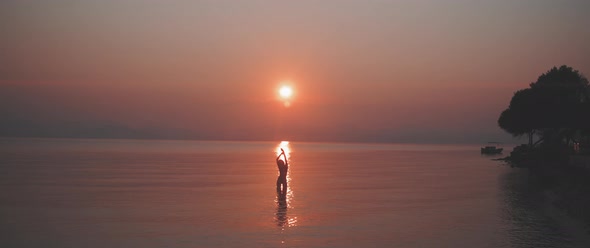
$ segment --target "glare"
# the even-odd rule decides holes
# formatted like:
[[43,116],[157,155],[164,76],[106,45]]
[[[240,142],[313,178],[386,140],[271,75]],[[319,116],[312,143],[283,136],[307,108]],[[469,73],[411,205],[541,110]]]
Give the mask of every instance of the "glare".
[[279,93],[282,98],[290,98],[292,96],[293,92],[292,88],[288,86],[284,86],[280,88]]
[[285,152],[285,154],[288,160],[290,157],[291,150],[289,145],[289,141],[281,141],[279,145],[275,148],[275,151],[277,155],[281,154],[281,147]]

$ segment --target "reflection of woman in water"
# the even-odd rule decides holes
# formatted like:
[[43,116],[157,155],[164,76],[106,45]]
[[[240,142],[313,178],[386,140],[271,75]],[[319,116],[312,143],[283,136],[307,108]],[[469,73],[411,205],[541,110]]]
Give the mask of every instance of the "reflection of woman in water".
[[288,223],[289,221],[287,217],[287,213],[288,205],[286,199],[286,194],[284,194],[279,191],[277,193],[277,204],[278,202],[277,209],[276,218],[275,218],[277,226],[281,227],[285,227]]
[[[276,184],[277,188],[277,192],[281,192],[281,184],[282,186],[282,192],[284,195],[287,191],[287,179],[288,165],[287,158],[283,149],[281,147],[281,153],[276,159],[276,160],[280,175],[278,176]],[[284,161],[280,159],[281,155],[284,157]]]

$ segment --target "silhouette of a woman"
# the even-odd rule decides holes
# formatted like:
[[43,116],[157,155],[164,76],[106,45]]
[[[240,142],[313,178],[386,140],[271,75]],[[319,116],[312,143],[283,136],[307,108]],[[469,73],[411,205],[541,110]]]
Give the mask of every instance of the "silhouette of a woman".
[[[277,189],[277,192],[281,192],[284,194],[287,192],[287,181],[288,163],[287,158],[283,149],[281,147],[281,153],[276,159],[277,165],[280,173],[277,179],[276,185]],[[281,155],[284,157],[284,161],[280,159]],[[282,192],[281,190],[281,185],[282,187]]]

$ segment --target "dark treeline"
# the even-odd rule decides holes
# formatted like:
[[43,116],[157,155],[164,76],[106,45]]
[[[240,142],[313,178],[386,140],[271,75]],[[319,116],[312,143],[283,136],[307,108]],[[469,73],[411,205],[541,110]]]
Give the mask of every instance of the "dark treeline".
[[505,160],[513,167],[527,168],[529,172],[529,182],[533,186],[529,198],[539,194],[546,201],[574,218],[582,221],[590,229],[590,199],[590,148],[590,88],[588,80],[579,72],[570,67],[564,65],[559,68],[555,67],[543,74],[527,88],[515,92],[508,108],[501,113],[498,123],[501,128],[514,136],[528,136],[528,143],[516,147]]
[[[590,88],[588,80],[579,72],[570,67],[564,65],[559,68],[555,67],[538,77],[537,81],[531,83],[529,88],[517,91],[512,98],[509,107],[501,113],[497,123],[502,129],[515,136],[528,135],[528,146],[533,147],[540,143],[569,146],[581,143],[587,146],[590,135]],[[535,137],[540,138],[535,141]]]

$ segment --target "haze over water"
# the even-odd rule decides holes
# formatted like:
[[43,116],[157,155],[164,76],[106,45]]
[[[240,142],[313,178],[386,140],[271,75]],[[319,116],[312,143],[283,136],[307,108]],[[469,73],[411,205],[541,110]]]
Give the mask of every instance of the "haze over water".
[[[280,1],[258,0],[241,1],[129,0],[73,1],[68,0],[32,1],[3,0],[0,5],[0,137],[175,139],[214,140],[299,140],[323,142],[436,143],[476,143],[486,141],[511,142],[511,136],[496,126],[499,114],[508,107],[513,92],[526,87],[542,73],[555,66],[568,65],[583,73],[590,73],[590,28],[590,1],[584,0],[506,0],[484,1],[449,0],[396,1],[366,0]],[[288,104],[276,100],[277,92],[285,81],[292,87],[292,98]]]
[[531,190],[521,179],[527,174],[510,168],[479,154],[478,146],[428,145],[395,145],[304,143],[283,143],[290,155],[289,192],[285,201],[278,201],[275,189],[277,170],[274,160],[280,142],[231,142],[39,139],[1,139],[0,148],[0,247],[583,247],[585,237],[549,215],[545,205],[526,194]]

